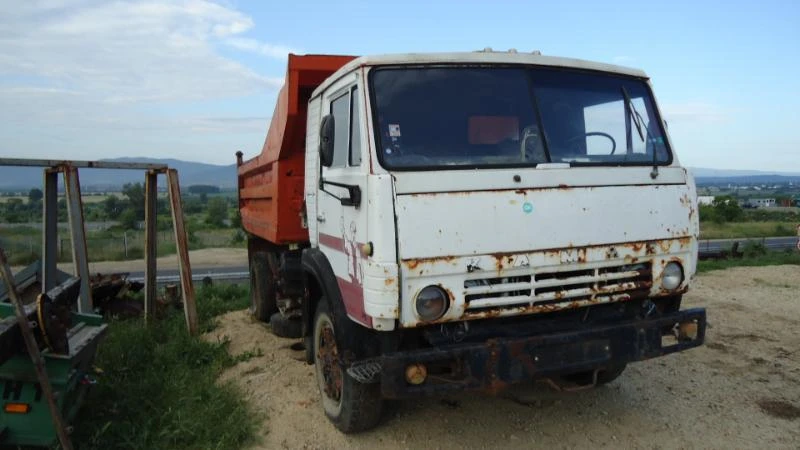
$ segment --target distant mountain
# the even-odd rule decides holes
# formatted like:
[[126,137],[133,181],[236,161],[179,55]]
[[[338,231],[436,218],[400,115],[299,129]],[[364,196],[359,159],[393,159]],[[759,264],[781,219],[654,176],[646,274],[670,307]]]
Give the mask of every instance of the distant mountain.
[[[185,187],[196,184],[209,184],[225,189],[235,188],[237,184],[235,164],[225,165],[217,165],[172,159],[126,157],[106,160],[120,162],[139,162],[165,164],[178,170],[181,185]],[[690,168],[699,184],[768,184],[792,182],[800,184],[800,173],[782,172],[772,172],[749,170],[728,170],[704,168]],[[80,173],[82,187],[87,190],[116,190],[126,183],[143,181],[143,171],[131,170],[83,169]],[[0,190],[14,190],[25,191],[35,187],[41,187],[42,170],[38,168],[0,166]]]
[[791,182],[796,184],[800,184],[800,173],[794,172],[773,172],[750,170],[731,170],[700,168],[690,168],[696,179],[697,185],[722,184],[735,184],[739,185],[748,184],[782,184]]
[[[170,159],[125,157],[105,160],[105,161],[165,164],[172,168],[177,169],[182,187],[198,184],[214,185],[223,189],[235,188],[237,184],[235,164],[227,165],[218,165]],[[116,190],[126,183],[137,182],[144,182],[144,171],[136,170],[87,169],[80,169],[80,176],[81,185],[86,190]],[[17,190],[24,191],[34,187],[41,187],[42,169],[34,167],[14,167],[0,166],[0,190]]]
[[754,176],[760,176],[764,175],[771,176],[777,175],[779,176],[800,177],[800,173],[796,172],[763,171],[755,170],[718,169],[709,168],[689,168],[696,178],[719,177],[731,177]]

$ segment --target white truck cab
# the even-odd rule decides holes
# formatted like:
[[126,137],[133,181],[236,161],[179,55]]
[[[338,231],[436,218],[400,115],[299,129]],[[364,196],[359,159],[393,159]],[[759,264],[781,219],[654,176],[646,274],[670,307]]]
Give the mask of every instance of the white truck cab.
[[[681,297],[695,272],[699,229],[694,180],[678,161],[646,75],[637,69],[512,51],[372,56],[355,58],[321,82],[309,96],[305,140],[304,210],[309,240],[285,251],[301,253],[305,295],[294,303],[301,312],[309,362],[315,362],[326,414],[342,431],[358,431],[376,425],[381,400],[465,389],[492,389],[530,378],[559,378],[582,384],[604,383],[618,377],[627,363],[702,345],[705,326],[704,309],[680,310]],[[663,336],[676,336],[673,345],[665,345]]]

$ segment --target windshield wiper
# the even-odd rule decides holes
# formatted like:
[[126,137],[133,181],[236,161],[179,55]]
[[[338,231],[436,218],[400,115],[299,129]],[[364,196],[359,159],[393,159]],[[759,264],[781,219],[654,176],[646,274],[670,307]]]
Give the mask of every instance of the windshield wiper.
[[[645,143],[645,149],[650,139],[650,132],[649,127],[645,126],[643,117],[641,115],[636,109],[626,88],[622,85],[621,90],[625,101],[627,114],[635,126],[640,139]],[[658,177],[657,155],[655,146],[652,147],[653,155],[653,168],[650,174],[651,178],[654,179]],[[645,127],[645,133],[642,132],[642,127]],[[628,150],[633,151],[630,147]]]
[[641,116],[635,108],[631,99],[625,87],[622,85],[621,90],[627,107],[626,109],[629,116],[631,120],[634,124],[639,135],[641,140],[644,142],[645,141],[645,137],[642,131],[642,125],[640,122]]

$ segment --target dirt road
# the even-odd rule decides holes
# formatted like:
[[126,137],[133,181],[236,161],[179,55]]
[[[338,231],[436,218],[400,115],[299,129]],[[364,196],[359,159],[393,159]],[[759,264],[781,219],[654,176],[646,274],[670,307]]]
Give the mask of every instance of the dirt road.
[[[210,249],[193,250],[189,252],[190,262],[193,269],[206,269],[218,267],[247,266],[247,250],[242,248],[208,248]],[[145,264],[143,258],[134,260],[89,262],[89,273],[136,272],[145,271]],[[157,268],[163,270],[178,269],[178,257],[174,254],[157,258]],[[59,263],[57,268],[68,273],[73,273],[73,263]],[[14,266],[11,271],[15,273],[25,266]]]
[[288,347],[295,341],[273,337],[266,326],[252,321],[243,310],[225,315],[211,338],[230,337],[230,349],[235,354],[261,349],[263,355],[237,365],[223,375],[241,387],[255,408],[265,414],[259,448],[444,448],[599,448],[800,448],[800,266],[781,266],[764,268],[739,268],[700,275],[684,305],[708,307],[707,345],[684,353],[631,365],[619,379],[604,387],[576,393],[559,393],[533,383],[516,386],[496,396],[467,393],[453,396],[389,403],[383,423],[373,431],[349,437],[339,433],[323,416],[311,367],[298,360],[302,356]]

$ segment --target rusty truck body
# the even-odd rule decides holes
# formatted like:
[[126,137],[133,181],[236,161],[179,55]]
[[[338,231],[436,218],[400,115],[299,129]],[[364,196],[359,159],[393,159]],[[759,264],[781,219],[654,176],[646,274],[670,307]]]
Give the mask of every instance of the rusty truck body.
[[238,153],[239,205],[248,240],[253,315],[271,323],[276,334],[304,339],[307,362],[314,365],[326,416],[344,433],[368,429],[379,422],[382,400],[471,389],[499,389],[511,383],[540,378],[562,385],[593,386],[618,378],[628,363],[693,348],[704,342],[705,310],[681,308],[681,298],[695,272],[699,226],[694,181],[675,154],[647,76],[640,70],[531,53],[481,51],[468,53],[412,54],[363,57],[319,55],[289,56],[286,83],[281,90],[261,155],[245,162]]

